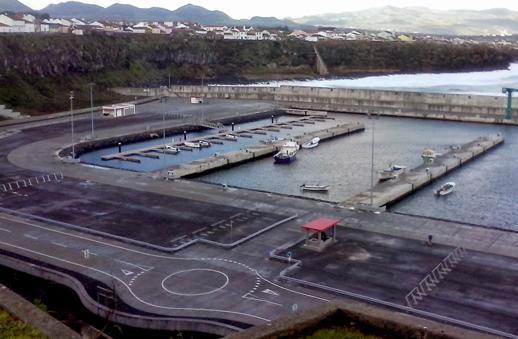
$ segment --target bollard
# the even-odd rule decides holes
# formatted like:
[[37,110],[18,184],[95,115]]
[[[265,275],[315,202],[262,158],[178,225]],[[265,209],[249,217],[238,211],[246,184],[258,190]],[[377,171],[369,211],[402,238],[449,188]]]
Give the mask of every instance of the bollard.
[[235,125],[233,121],[231,125],[232,125],[232,131],[234,131]]
[[118,152],[121,153],[122,151],[122,143],[120,142],[118,142]]
[[271,115],[271,122],[273,125],[274,121],[274,115]]
[[185,131],[183,132],[184,136],[184,140],[186,140],[187,136],[187,131]]

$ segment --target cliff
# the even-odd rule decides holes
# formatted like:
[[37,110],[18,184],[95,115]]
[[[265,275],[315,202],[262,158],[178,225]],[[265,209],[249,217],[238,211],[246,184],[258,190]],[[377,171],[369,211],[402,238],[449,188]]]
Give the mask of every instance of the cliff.
[[[186,36],[136,35],[117,35],[95,34],[86,36],[60,35],[0,35],[0,102],[32,114],[64,110],[68,107],[67,92],[74,89],[77,107],[89,105],[88,82],[96,83],[96,104],[114,100],[116,95],[104,89],[112,87],[167,85],[170,77],[173,84],[200,84],[203,78],[207,82],[244,82],[258,79],[265,80],[317,77],[315,52],[312,44],[297,40],[277,41],[227,41],[200,39]],[[328,67],[331,76],[371,73],[441,71],[507,67],[512,57],[507,50],[483,46],[456,46],[440,44],[418,43],[343,42],[330,41],[317,44],[317,48]]]

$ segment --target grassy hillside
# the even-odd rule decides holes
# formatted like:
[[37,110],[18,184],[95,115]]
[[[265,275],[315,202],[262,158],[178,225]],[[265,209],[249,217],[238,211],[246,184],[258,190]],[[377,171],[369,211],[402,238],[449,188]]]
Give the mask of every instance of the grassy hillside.
[[[74,89],[77,107],[89,105],[88,83],[96,82],[96,104],[118,99],[108,88],[116,86],[146,86],[167,85],[170,75],[172,84],[185,83],[200,84],[202,77],[206,81],[244,82],[259,79],[266,80],[302,77],[308,78],[317,77],[313,44],[300,41],[213,41],[179,36],[175,37],[155,35],[115,35],[98,34],[86,36],[60,35],[0,35],[0,102],[25,112],[34,114],[66,110],[68,106],[68,92]],[[471,47],[418,43],[413,44],[368,42],[340,42],[330,41],[317,44],[319,51],[326,62],[333,76],[363,73],[442,71],[507,67],[511,57],[508,51],[482,46]]]

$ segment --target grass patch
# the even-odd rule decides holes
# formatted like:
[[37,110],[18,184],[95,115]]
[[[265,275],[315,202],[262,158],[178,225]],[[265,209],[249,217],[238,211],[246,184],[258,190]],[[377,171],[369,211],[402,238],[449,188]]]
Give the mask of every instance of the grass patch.
[[350,327],[340,326],[342,327],[335,327],[317,330],[313,333],[305,337],[307,339],[382,339],[382,337],[371,335],[367,335],[357,329]]
[[0,338],[25,338],[29,339],[33,338],[38,339],[47,337],[29,325],[15,318],[3,309],[0,309]]

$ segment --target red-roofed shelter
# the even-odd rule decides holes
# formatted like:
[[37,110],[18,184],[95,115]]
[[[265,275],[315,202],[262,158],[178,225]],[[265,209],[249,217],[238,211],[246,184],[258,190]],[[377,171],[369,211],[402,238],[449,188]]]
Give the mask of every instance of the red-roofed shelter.
[[[304,246],[309,248],[320,252],[328,246],[336,242],[336,226],[340,221],[339,219],[323,218],[318,218],[308,223],[303,225],[302,228],[306,230],[306,240]],[[332,237],[328,237],[325,232],[332,229]],[[316,237],[313,235],[316,234]]]

